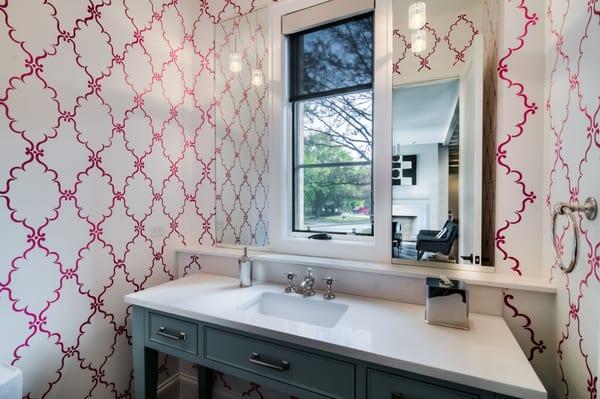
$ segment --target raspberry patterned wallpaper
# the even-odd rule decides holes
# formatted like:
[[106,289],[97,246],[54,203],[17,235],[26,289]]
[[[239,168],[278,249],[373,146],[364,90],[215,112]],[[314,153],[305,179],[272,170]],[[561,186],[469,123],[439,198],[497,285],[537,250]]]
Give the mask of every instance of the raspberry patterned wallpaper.
[[24,395],[29,398],[131,397],[131,335],[123,295],[176,277],[174,245],[214,243],[214,141],[212,45],[213,23],[226,13],[248,11],[231,1],[161,0],[59,0],[0,1],[0,215],[0,317],[2,328],[0,359],[24,370]]
[[[600,197],[600,181],[598,174],[600,167],[600,79],[598,74],[600,62],[600,3],[596,0],[580,1],[548,0],[546,12],[547,24],[546,61],[546,102],[539,105],[546,110],[545,183],[545,220],[547,221],[554,204],[559,201],[582,203],[589,196]],[[580,398],[598,398],[600,363],[600,220],[590,221],[579,216],[580,238],[581,248],[576,269],[567,276],[554,266],[552,276],[559,288],[557,300],[557,321],[558,356],[557,397]],[[568,235],[565,221],[558,240],[567,254]],[[553,265],[550,239],[546,243],[546,265]]]

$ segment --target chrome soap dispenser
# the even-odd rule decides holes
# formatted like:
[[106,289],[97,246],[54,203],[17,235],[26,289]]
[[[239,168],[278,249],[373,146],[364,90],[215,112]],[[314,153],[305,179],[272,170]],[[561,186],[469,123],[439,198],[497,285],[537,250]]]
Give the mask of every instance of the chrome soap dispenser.
[[239,281],[240,279],[239,287],[241,288],[252,287],[252,263],[250,259],[247,254],[247,247],[244,247],[244,254],[240,257],[238,261],[239,267]]

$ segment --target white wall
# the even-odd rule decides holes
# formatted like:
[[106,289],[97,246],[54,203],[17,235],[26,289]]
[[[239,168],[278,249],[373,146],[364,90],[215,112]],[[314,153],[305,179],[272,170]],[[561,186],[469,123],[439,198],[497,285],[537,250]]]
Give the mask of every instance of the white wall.
[[417,155],[417,185],[409,186],[393,186],[393,205],[399,206],[406,205],[426,205],[429,211],[427,219],[416,222],[421,229],[436,229],[442,226],[447,216],[448,204],[448,164],[447,149],[441,147],[437,144],[396,146],[398,155]]
[[448,147],[444,146],[438,146],[438,201],[438,207],[437,222],[439,227],[443,226],[448,216],[450,197],[451,194],[449,184],[449,154]]

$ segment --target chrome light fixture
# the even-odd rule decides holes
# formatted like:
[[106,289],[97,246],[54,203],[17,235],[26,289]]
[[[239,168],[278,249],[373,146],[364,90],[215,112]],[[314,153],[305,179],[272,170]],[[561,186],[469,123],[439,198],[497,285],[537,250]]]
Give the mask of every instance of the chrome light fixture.
[[423,52],[427,47],[427,42],[426,31],[422,29],[412,32],[411,37],[411,49],[413,53],[417,54]]
[[410,30],[418,30],[422,29],[426,22],[426,6],[425,2],[415,2],[409,6],[409,10],[408,23]]

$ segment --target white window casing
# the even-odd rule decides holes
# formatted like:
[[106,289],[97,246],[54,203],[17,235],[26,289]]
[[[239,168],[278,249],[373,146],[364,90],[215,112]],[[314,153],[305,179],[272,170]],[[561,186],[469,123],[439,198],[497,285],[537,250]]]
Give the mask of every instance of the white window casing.
[[292,184],[291,107],[288,101],[288,76],[286,39],[283,33],[288,34],[364,13],[373,10],[374,0],[297,0],[276,5],[271,8],[272,73],[270,150],[271,158],[271,206],[270,247],[273,251],[294,254],[389,263],[391,256],[391,166],[392,144],[391,130],[392,78],[392,0],[377,0],[374,16],[374,44],[373,119],[373,179],[372,184],[374,195],[373,211],[374,221],[374,233],[373,237],[336,235],[329,241],[307,240],[308,233],[292,233]]
[[328,23],[373,11],[375,7],[374,0],[330,0],[325,2],[300,9],[281,16],[281,32],[284,36],[316,27]]

